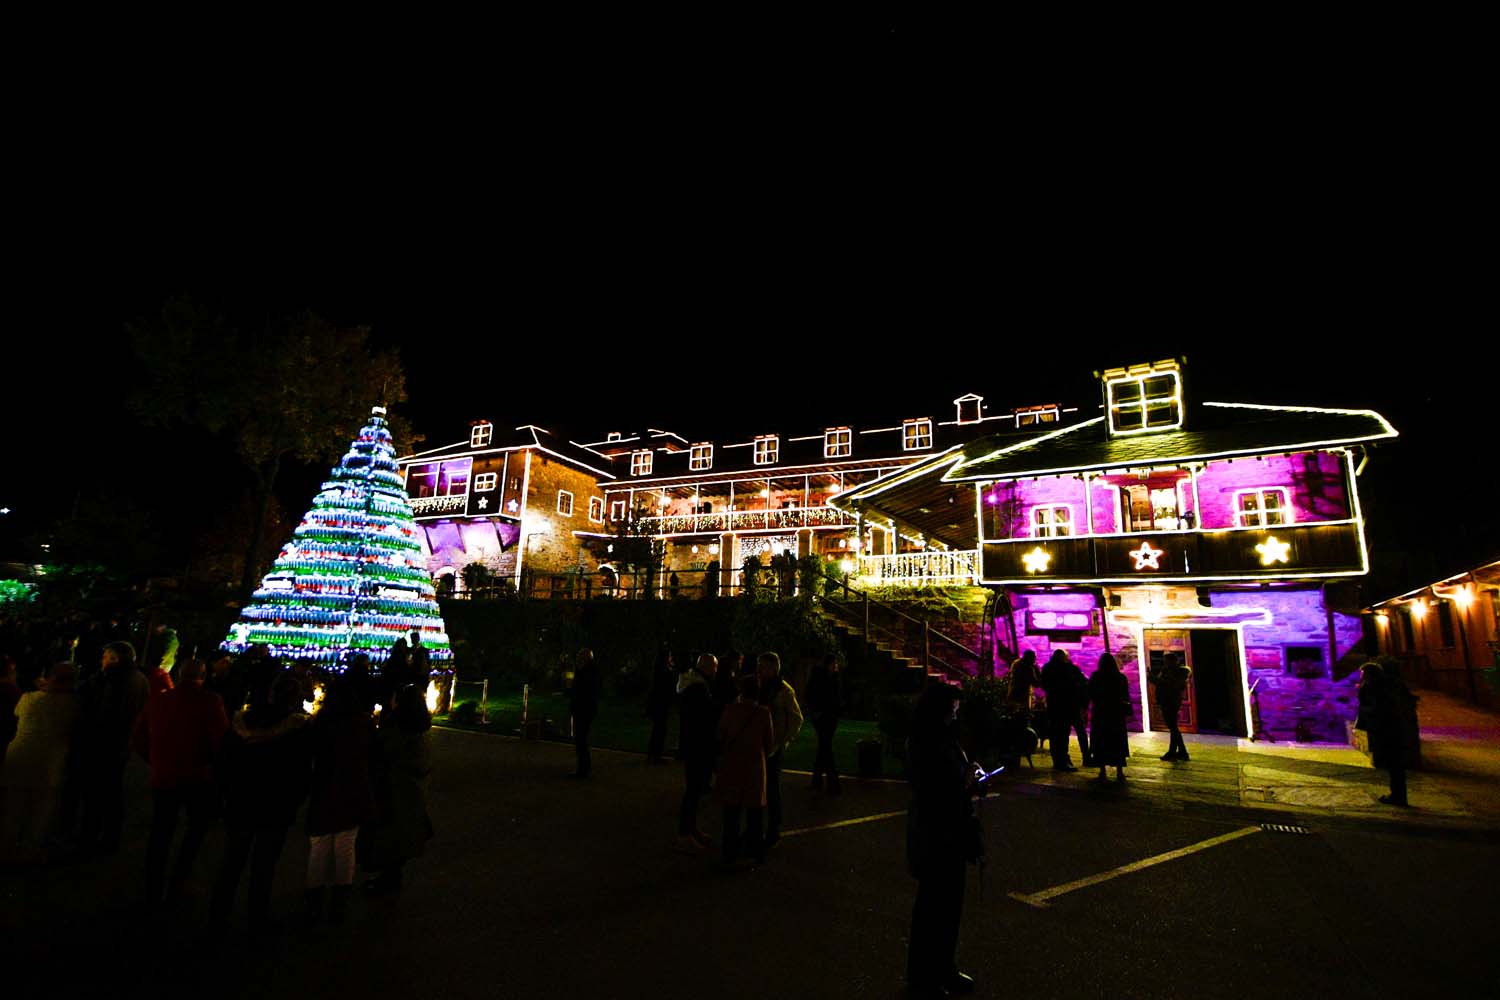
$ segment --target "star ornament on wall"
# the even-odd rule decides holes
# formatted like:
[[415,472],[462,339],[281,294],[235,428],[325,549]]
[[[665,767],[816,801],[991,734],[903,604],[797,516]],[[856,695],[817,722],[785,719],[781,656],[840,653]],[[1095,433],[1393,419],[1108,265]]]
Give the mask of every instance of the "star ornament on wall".
[[1141,547],[1128,553],[1135,561],[1134,570],[1149,569],[1160,570],[1159,559],[1164,554],[1164,550],[1156,549],[1151,546],[1149,542],[1143,542]]
[[477,507],[482,510],[487,508],[489,500],[486,496],[485,498],[480,498],[477,502]]
[[1023,556],[1023,562],[1027,571],[1031,573],[1046,572],[1051,556],[1039,546]]
[[1273,536],[1268,536],[1265,542],[1255,545],[1256,552],[1260,553],[1262,565],[1269,566],[1276,562],[1285,564],[1289,562],[1289,543],[1281,542]]
[[518,500],[512,499],[506,502],[506,509],[511,513],[515,513],[519,507]]

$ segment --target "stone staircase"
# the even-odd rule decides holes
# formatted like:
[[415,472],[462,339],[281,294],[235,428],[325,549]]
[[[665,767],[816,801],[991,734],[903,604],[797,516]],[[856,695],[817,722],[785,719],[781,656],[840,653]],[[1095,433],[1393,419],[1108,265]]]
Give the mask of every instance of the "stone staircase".
[[830,627],[845,647],[851,642],[860,644],[866,653],[885,662],[888,676],[892,678],[894,691],[916,691],[930,679],[948,683],[958,683],[940,669],[930,669],[922,662],[920,653],[910,652],[890,634],[878,632],[872,637],[866,634],[862,626],[839,614],[820,601],[816,607],[816,612]]

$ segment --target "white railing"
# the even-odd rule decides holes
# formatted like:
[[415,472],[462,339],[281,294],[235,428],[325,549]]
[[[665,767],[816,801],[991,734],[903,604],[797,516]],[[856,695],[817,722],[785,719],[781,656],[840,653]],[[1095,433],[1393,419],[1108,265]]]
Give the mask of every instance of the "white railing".
[[640,519],[643,532],[658,535],[757,530],[792,529],[810,527],[853,525],[857,523],[856,519],[832,507],[821,506],[815,507],[721,512],[645,517]]
[[858,562],[858,576],[869,585],[888,586],[972,585],[977,579],[978,563],[978,550],[937,550],[926,552],[902,553],[890,555],[860,555]]
[[455,512],[462,513],[466,506],[466,495],[454,495],[452,496],[436,496],[410,499],[411,506],[414,516],[421,516]]

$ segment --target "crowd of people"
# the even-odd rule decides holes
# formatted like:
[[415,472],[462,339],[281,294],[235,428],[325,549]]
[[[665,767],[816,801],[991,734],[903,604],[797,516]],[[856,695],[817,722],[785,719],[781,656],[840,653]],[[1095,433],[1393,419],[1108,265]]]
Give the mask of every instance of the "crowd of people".
[[[433,833],[424,792],[430,768],[427,654],[417,634],[397,642],[379,671],[360,653],[337,670],[322,670],[309,661],[280,662],[262,645],[238,657],[216,649],[205,658],[180,654],[175,634],[153,629],[145,643],[157,651],[148,664],[139,661],[132,641],[92,628],[81,637],[41,645],[53,659],[44,668],[21,671],[12,655],[0,656],[0,855],[8,863],[57,863],[119,852],[128,795],[125,771],[133,754],[148,765],[152,823],[142,863],[142,896],[151,908],[183,903],[207,835],[222,823],[224,851],[212,876],[208,916],[215,925],[227,924],[248,866],[248,928],[257,935],[280,927],[271,910],[271,890],[280,857],[304,804],[308,853],[305,912],[309,922],[343,920],[359,868],[371,893],[398,892],[407,862],[419,856]],[[106,639],[95,647],[86,640],[90,632]]]

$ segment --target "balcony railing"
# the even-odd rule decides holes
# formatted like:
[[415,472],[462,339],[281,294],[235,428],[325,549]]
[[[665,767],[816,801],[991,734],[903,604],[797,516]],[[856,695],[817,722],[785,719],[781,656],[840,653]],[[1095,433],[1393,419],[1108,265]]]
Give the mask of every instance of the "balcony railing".
[[414,516],[428,516],[445,513],[463,513],[466,508],[467,495],[456,495],[415,498],[410,501]]
[[953,550],[861,556],[858,561],[858,575],[863,583],[872,586],[947,586],[970,585],[976,582],[978,569],[978,550]]
[[1029,538],[981,542],[981,579],[987,583],[1060,580],[1146,582],[1155,579],[1257,579],[1355,575],[1367,570],[1359,524],[1354,521],[1249,528],[1104,536]]
[[785,529],[855,525],[856,519],[832,507],[821,506],[762,510],[735,511],[643,517],[638,520],[646,534],[656,535],[712,533],[735,531]]

